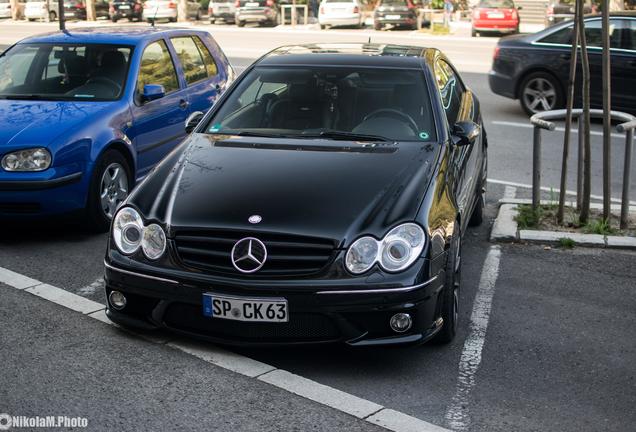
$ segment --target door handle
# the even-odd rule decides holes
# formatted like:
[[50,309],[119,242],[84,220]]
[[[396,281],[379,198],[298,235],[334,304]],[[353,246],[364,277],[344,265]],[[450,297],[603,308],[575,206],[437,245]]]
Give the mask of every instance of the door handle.
[[181,99],[179,102],[179,106],[181,109],[185,109],[187,108],[189,104],[185,99]]

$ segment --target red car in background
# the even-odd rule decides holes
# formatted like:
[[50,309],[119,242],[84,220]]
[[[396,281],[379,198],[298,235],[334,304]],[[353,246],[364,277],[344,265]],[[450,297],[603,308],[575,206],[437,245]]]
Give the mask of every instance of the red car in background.
[[509,33],[518,33],[520,20],[518,10],[522,8],[516,8],[512,0],[481,0],[479,4],[474,8],[472,16],[472,37],[477,36],[484,32]]

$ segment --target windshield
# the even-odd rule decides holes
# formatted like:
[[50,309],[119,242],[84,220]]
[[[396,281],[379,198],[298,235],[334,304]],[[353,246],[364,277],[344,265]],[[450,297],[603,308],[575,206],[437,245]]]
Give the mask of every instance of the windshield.
[[512,0],[483,0],[479,3],[479,7],[484,8],[495,8],[508,9],[512,9],[514,8],[514,4]]
[[365,139],[370,141],[373,137],[397,141],[426,141],[436,139],[431,104],[422,70],[386,69],[355,67],[258,67],[248,73],[226,100],[207,125],[207,133],[252,135],[259,136],[280,136],[297,138],[324,137],[330,139]]
[[408,0],[382,0],[381,3],[381,5],[385,5],[402,6],[408,6]]
[[51,100],[114,100],[120,97],[124,89],[132,48],[123,46],[88,44],[18,44],[0,58],[0,98]]

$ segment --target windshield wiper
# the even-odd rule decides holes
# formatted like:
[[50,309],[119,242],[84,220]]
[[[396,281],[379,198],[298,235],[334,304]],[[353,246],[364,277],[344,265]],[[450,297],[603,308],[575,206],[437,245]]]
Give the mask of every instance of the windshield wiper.
[[382,142],[394,141],[386,137],[378,135],[360,134],[355,133],[351,132],[337,131],[326,130],[316,134],[301,135],[298,137],[317,137],[338,140],[363,141],[384,141]]
[[39,95],[31,94],[0,94],[0,98],[2,98],[10,100],[40,100],[43,98]]
[[[289,135],[279,134],[268,133],[260,132],[243,131],[236,133],[228,132],[225,134],[231,135],[251,137],[277,138],[287,138],[291,137]],[[215,133],[224,133],[219,131]]]

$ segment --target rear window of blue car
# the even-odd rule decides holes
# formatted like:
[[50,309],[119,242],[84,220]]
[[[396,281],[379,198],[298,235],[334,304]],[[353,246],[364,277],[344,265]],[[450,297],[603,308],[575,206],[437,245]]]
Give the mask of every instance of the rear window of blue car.
[[124,46],[101,44],[56,44],[40,43],[38,44],[19,44],[13,47],[0,58],[0,98],[46,100],[71,100],[106,101],[119,99],[123,93],[133,48],[129,46]]

